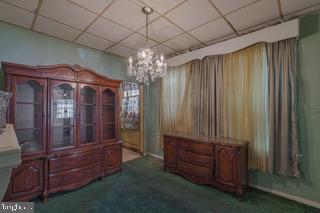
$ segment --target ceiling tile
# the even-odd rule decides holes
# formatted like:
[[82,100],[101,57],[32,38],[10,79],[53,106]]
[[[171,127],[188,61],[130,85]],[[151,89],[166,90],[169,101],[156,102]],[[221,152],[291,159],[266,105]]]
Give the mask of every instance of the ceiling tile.
[[201,44],[200,42],[191,36],[189,34],[185,33],[164,43],[167,46],[178,51],[185,49],[187,49],[194,46]]
[[[184,32],[173,24],[166,20],[166,19],[162,17],[152,22],[149,26],[149,37],[159,42],[162,42],[174,37],[178,35],[183,33]],[[144,34],[145,34],[146,29],[144,28],[140,30],[139,33]]]
[[40,14],[44,16],[55,20],[66,24],[79,29],[85,29],[96,17],[96,15],[91,12],[80,7],[65,0],[44,0],[40,10]]
[[296,11],[297,12],[290,13],[286,15],[284,15],[284,20],[290,20],[295,18],[299,18],[299,17],[304,15],[307,14],[312,13],[316,11],[320,11],[320,3],[318,4],[317,4],[313,6],[308,7],[304,9]]
[[253,26],[258,25],[271,20],[279,18],[279,14],[278,10],[277,3],[276,1],[264,0],[262,0],[243,8],[228,15],[226,17],[237,30],[241,30]]
[[39,0],[4,0],[4,2],[8,2],[9,3],[25,9],[30,11],[33,12],[35,11],[38,5]]
[[33,20],[34,14],[28,11],[18,8],[14,6],[0,1],[0,20],[13,24],[27,28],[30,28]]
[[236,10],[247,5],[256,1],[258,0],[255,0],[221,0],[211,0],[220,11],[224,15]]
[[157,54],[160,54],[167,55],[175,52],[176,51],[164,45],[160,44],[158,45],[153,47],[153,50],[154,48],[157,52]]
[[56,37],[71,41],[75,39],[81,32],[81,31],[65,25],[59,23],[46,18],[41,16],[38,16],[34,28],[34,30],[40,32]]
[[281,0],[282,12],[283,10],[284,15],[298,11],[314,5],[319,4],[320,4],[320,0]]
[[234,33],[234,32],[231,28],[223,18],[218,18],[220,19],[215,20],[204,25],[189,32],[189,33],[203,42],[207,42],[211,40],[219,38]]
[[[134,49],[138,49],[145,46],[146,45],[146,41],[145,36],[143,36],[139,34],[136,33],[134,34],[120,42],[123,45]],[[149,40],[149,46],[151,46],[151,47],[156,45],[159,44],[151,40]]]
[[[105,17],[117,23],[130,29],[135,31],[139,29],[144,26],[145,26],[146,21],[146,17],[141,10],[143,5],[139,6],[136,1],[135,3],[131,0],[116,0],[112,5],[103,15]],[[159,16],[157,13],[154,13],[149,17],[151,21],[152,20]]]
[[168,18],[173,22],[182,28],[187,31],[192,29],[213,19],[219,17],[218,13],[208,1],[209,0],[189,0],[176,8],[165,15]]
[[117,55],[127,58],[127,57],[132,56],[136,54],[136,51],[135,51],[131,49],[118,44],[106,50],[106,52],[107,52]]
[[87,31],[92,34],[99,36],[111,41],[116,42],[120,41],[120,40],[129,35],[129,34],[133,32],[121,26],[106,19],[102,17],[100,17],[89,27]]
[[115,43],[95,36],[91,35],[87,33],[83,33],[76,41],[76,43],[80,44],[97,49],[102,50],[103,50],[113,45]]
[[163,14],[169,10],[173,8],[185,0],[142,0],[145,4],[151,7],[156,11],[162,14]]
[[211,45],[224,41],[235,38],[236,36],[237,38],[237,34],[233,33],[235,34],[231,34],[226,36],[211,40],[207,42],[206,41],[206,45]]
[[82,6],[83,7],[87,8],[89,10],[94,12],[98,14],[102,12],[112,1],[113,0],[70,0],[73,2]]

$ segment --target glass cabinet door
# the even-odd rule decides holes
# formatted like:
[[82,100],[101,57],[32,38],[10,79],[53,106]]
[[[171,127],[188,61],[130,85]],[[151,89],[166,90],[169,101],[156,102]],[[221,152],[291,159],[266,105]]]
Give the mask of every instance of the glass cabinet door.
[[69,147],[74,146],[75,119],[76,111],[75,113],[76,107],[75,101],[76,96],[75,83],[71,83],[55,81],[51,81],[51,94],[52,98],[51,109],[51,146],[54,150],[63,149]]
[[98,87],[95,85],[79,84],[79,108],[80,116],[79,121],[80,119],[78,131],[79,129],[78,137],[80,145],[83,144],[89,144],[96,143],[97,141],[97,121],[96,123],[98,110],[97,109],[97,93]]
[[15,117],[14,121],[15,127],[16,132],[19,143],[21,145],[23,154],[30,154],[37,153],[45,151],[45,125],[44,119],[45,117],[45,107],[46,81],[42,79],[37,79],[21,77],[15,77],[15,84],[16,88],[15,95]]
[[109,88],[104,88],[101,95],[102,119],[102,128],[102,141],[107,142],[105,141],[115,140],[117,132],[115,131],[117,130],[116,125],[116,91],[113,90]]

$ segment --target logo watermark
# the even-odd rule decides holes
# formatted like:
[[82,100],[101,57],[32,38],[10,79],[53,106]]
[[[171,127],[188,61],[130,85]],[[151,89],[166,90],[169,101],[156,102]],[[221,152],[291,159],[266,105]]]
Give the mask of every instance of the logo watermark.
[[34,213],[34,203],[32,202],[0,202],[0,213]]

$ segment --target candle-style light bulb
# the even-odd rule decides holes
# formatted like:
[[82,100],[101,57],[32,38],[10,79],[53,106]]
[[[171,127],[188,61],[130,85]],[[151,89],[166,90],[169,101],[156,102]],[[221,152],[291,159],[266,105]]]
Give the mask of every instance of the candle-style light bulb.
[[142,51],[142,54],[141,54],[144,59],[146,56],[146,52],[144,51]]
[[164,59],[164,58],[163,54],[161,54],[160,59],[162,62]]

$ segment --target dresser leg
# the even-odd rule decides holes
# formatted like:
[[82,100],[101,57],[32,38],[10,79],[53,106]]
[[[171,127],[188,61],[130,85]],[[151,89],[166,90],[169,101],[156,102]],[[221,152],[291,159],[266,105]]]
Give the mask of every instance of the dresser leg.
[[241,195],[237,195],[237,198],[239,202],[243,202],[244,200],[243,194],[239,194]]
[[42,195],[42,202],[45,203],[48,201],[48,195],[46,194],[44,195]]

